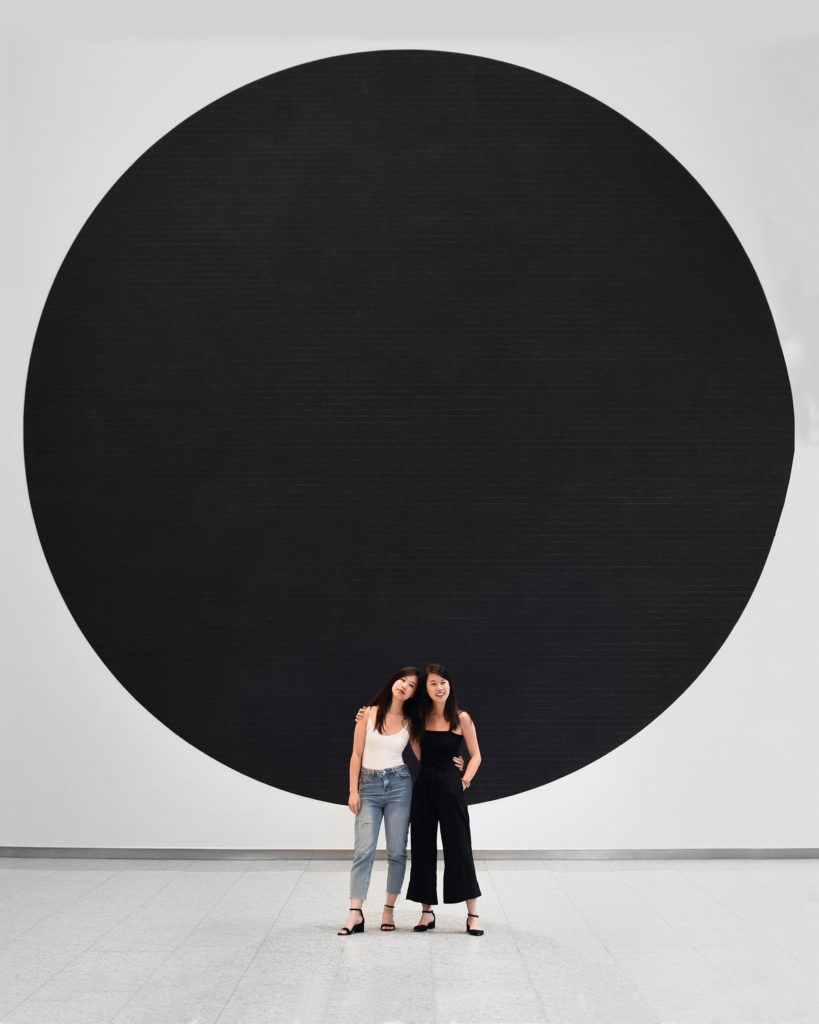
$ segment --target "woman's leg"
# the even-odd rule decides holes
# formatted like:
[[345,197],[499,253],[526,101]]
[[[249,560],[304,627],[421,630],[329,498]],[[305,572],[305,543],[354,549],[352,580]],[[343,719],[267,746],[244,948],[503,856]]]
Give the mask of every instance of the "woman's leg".
[[[350,884],[350,907],[360,911],[367,893],[371,875],[377,842],[383,816],[383,799],[379,798],[380,783],[370,781],[361,784],[359,789],[361,804],[359,812],[355,817],[355,839]],[[363,913],[350,910],[344,927],[350,928],[363,920]]]
[[386,898],[382,916],[382,925],[394,925],[393,913],[390,907],[394,906],[402,887],[405,875],[407,846],[412,790],[412,781],[408,770],[388,777],[389,781],[384,812],[388,865]]
[[[412,797],[410,826],[412,859],[409,886],[407,892],[407,900],[421,903],[426,911],[437,902],[437,842],[438,820],[434,790],[435,780],[422,777],[416,782]],[[431,919],[428,915],[421,923],[428,924]]]
[[[453,772],[454,777],[446,776],[446,784],[442,786],[440,802],[440,825],[445,864],[444,873],[444,903],[474,902],[481,894],[476,875],[472,850],[470,825],[467,805],[459,777]],[[476,913],[473,907],[469,912]]]

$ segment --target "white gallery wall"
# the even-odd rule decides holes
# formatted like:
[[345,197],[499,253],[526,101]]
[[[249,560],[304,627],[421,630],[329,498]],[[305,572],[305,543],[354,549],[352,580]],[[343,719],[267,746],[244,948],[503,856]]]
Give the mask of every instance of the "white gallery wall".
[[[770,303],[790,372],[796,415],[796,450],[791,482],[779,529],[759,584],[737,626],[706,670],[662,716],[620,748],[566,778],[517,796],[472,807],[473,837],[477,849],[817,848],[819,780],[819,386],[817,208],[817,18],[812,4],[785,2],[752,12],[739,2],[694,3],[673,16],[656,12],[664,5],[581,3],[571,9],[429,4],[389,12],[389,5],[306,5],[297,11],[241,0],[230,5],[150,2],[136,5],[12,1],[2,14],[2,354],[0,455],[2,488],[2,661],[0,665],[0,847],[334,849],[352,846],[352,817],[346,808],[294,796],[242,776],[180,740],[133,699],[101,663],[73,620],[51,578],[34,526],[26,490],[22,437],[26,371],[39,316],[61,261],[93,208],[116,180],[151,144],[196,110],[235,88],[288,66],[340,53],[389,48],[454,49],[524,65],[577,87],[633,120],[676,156],[718,204],[749,254]],[[305,772],[321,728],[305,721]]]

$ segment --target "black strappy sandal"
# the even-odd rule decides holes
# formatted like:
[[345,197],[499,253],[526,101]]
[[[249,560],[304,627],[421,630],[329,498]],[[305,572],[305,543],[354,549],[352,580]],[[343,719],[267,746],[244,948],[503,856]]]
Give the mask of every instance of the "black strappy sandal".
[[336,933],[340,936],[344,936],[356,933],[360,933],[364,931],[364,925],[365,921],[363,911],[359,908],[350,907],[350,912],[356,911],[360,914],[362,918],[361,922],[355,925],[351,928],[344,926]]
[[480,936],[484,935],[484,931],[480,929],[474,929],[469,927],[469,918],[479,918],[479,915],[472,914],[468,914],[466,922],[466,930],[469,935],[476,936]]
[[[388,924],[382,923],[380,927],[382,931],[394,931],[396,928],[395,924]],[[384,904],[384,908],[394,909],[395,905]]]
[[423,910],[421,917],[425,914],[431,914],[433,919],[429,925],[421,924],[414,926],[413,930],[416,932],[423,932],[435,929],[435,913],[431,910]]

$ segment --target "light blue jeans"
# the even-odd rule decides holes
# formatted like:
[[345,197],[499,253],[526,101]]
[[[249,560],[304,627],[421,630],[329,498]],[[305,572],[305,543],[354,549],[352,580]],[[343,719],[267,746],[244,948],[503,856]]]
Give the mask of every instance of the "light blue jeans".
[[388,867],[386,892],[399,893],[403,883],[406,865],[406,854],[412,787],[411,775],[405,764],[398,767],[380,770],[362,768],[359,781],[360,809],[355,818],[355,842],[351,875],[350,898],[365,900],[368,890],[382,818],[385,825]]

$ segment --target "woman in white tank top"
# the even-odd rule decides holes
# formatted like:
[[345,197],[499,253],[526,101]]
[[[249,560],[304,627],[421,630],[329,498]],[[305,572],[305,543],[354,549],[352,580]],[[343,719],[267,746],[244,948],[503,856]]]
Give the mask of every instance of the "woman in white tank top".
[[395,674],[373,699],[368,710],[356,723],[353,751],[350,762],[350,786],[348,806],[355,815],[355,843],[351,878],[349,914],[344,926],[338,931],[341,936],[364,931],[363,902],[367,894],[382,818],[385,824],[388,863],[387,896],[382,915],[381,931],[394,931],[393,908],[402,886],[405,872],[407,839],[412,789],[411,775],[403,759],[404,748],[410,739],[409,726],[411,703],[418,685],[419,669],[408,665]]

